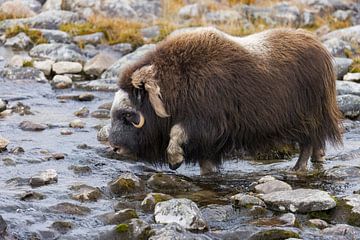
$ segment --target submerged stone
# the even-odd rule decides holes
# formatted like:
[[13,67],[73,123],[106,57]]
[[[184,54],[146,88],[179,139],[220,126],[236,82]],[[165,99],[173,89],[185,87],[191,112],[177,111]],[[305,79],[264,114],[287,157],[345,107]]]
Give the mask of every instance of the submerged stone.
[[169,200],[173,198],[172,196],[166,194],[160,193],[149,193],[149,195],[148,193],[142,202],[141,201],[141,206],[144,211],[146,211],[150,212],[154,210],[156,204],[160,202]]
[[34,187],[37,187],[53,183],[56,183],[58,180],[58,175],[55,169],[49,169],[44,171],[43,171],[34,176],[30,178],[30,185]]
[[285,182],[278,180],[271,180],[257,185],[255,186],[255,190],[256,192],[265,194],[273,192],[280,191],[292,190],[292,187],[288,184]]
[[73,204],[72,203],[64,202],[65,203],[60,203],[49,208],[53,211],[53,212],[62,214],[79,215],[84,215],[88,214],[91,210],[90,208]]

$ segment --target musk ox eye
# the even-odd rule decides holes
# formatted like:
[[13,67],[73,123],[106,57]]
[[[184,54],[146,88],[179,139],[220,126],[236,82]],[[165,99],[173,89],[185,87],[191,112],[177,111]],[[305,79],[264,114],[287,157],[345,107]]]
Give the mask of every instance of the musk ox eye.
[[128,124],[132,124],[135,128],[142,128],[145,122],[144,116],[140,112],[136,111],[138,112],[128,112],[124,114],[124,118],[126,123]]

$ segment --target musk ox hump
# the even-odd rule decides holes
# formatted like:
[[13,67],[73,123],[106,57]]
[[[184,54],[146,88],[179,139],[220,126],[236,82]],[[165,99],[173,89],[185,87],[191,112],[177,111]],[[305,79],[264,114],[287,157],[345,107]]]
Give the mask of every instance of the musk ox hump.
[[148,92],[149,96],[149,100],[155,112],[158,116],[162,118],[169,117],[170,115],[166,112],[162,99],[161,95],[160,88],[157,83],[157,81],[155,77],[156,71],[153,65],[149,65],[141,68],[137,70],[133,73],[131,78],[132,80],[132,84],[135,88],[139,88],[144,85],[145,90]]

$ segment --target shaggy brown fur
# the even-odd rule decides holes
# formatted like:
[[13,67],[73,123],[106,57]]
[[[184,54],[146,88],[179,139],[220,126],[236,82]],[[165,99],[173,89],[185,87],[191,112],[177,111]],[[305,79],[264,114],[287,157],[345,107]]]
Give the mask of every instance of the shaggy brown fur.
[[[170,131],[175,124],[180,124],[184,127],[188,140],[183,146],[186,163],[208,160],[214,164],[220,164],[223,155],[235,149],[243,149],[253,153],[286,143],[298,142],[302,151],[296,169],[303,169],[311,152],[316,161],[320,158],[326,141],[339,145],[342,141],[339,126],[339,112],[336,104],[335,79],[331,57],[325,48],[310,34],[301,30],[278,29],[269,31],[263,41],[266,51],[257,53],[242,46],[215,31],[201,31],[181,34],[167,39],[159,44],[156,49],[126,70],[119,82],[119,86],[128,93],[137,110],[142,112],[146,120],[145,126],[138,132],[140,149],[137,155],[155,163],[165,163]],[[159,87],[162,101],[168,117],[159,117],[154,110],[145,87],[135,88],[132,82],[132,75],[137,70],[150,65],[155,69],[155,82]],[[140,102],[137,97],[139,93],[142,97]]]

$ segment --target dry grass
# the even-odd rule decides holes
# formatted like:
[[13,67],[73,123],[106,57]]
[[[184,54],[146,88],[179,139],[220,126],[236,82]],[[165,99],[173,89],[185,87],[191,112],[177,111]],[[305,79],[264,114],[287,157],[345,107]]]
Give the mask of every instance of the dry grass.
[[350,67],[350,72],[353,73],[360,73],[360,56],[356,56],[358,57],[353,58],[353,62],[351,66]]
[[60,30],[67,32],[73,36],[89,34],[97,32],[103,32],[107,41],[107,43],[111,44],[122,43],[132,43],[133,47],[137,47],[144,44],[144,40],[143,39],[140,31],[143,26],[142,24],[137,22],[125,20],[120,18],[109,18],[101,16],[94,16],[89,18],[87,22],[83,23],[72,23],[64,24],[60,26]]
[[49,42],[44,38],[42,33],[40,32],[42,31],[34,30],[31,29],[27,26],[15,26],[7,29],[6,28],[5,34],[6,38],[10,38],[15,36],[21,32],[25,33],[32,41],[35,45]]

